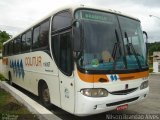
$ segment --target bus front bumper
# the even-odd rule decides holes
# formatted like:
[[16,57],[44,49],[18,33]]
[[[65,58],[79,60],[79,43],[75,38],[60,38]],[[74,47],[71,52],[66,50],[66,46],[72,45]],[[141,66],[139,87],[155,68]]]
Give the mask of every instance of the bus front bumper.
[[96,98],[91,97],[87,97],[83,95],[79,92],[78,92],[76,97],[77,99],[76,105],[75,108],[75,115],[80,116],[87,116],[95,114],[102,113],[108,111],[114,110],[118,107],[124,105],[128,105],[133,104],[142,100],[148,95],[149,91],[149,87],[146,88],[142,90],[138,89],[138,90],[132,93],[125,95],[114,95],[110,94],[106,97]]

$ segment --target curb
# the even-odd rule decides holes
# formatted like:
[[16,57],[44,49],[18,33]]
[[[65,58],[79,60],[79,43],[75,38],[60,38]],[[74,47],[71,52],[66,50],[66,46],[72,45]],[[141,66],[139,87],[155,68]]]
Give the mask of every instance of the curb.
[[30,98],[26,95],[21,92],[8,84],[4,81],[0,81],[0,87],[2,88],[11,94],[15,99],[21,103],[26,107],[27,107],[30,112],[37,115],[37,117],[41,120],[63,120],[57,116],[50,111],[48,110],[44,107],[35,101]]

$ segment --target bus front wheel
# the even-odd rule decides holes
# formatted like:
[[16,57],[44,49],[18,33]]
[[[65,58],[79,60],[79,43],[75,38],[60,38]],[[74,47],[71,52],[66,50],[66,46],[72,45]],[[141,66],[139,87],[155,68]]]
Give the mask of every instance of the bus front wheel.
[[41,88],[40,97],[42,103],[46,108],[50,109],[51,108],[50,97],[48,86],[46,84],[42,84]]

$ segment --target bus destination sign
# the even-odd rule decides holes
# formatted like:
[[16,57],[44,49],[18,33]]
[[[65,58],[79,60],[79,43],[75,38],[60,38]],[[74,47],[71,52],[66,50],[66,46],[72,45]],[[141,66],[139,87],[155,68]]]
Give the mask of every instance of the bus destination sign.
[[112,17],[109,16],[111,15],[106,15],[104,12],[104,14],[97,12],[96,12],[82,11],[82,18],[84,19],[93,20],[107,22],[111,22],[112,21]]

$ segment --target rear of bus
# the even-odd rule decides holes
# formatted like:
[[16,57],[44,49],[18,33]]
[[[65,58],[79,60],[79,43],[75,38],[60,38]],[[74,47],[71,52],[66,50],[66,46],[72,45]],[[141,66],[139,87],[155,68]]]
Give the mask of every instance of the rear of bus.
[[106,11],[93,9],[84,8],[80,8],[75,11],[74,15],[75,19],[75,27],[73,28],[74,36],[74,49],[76,61],[76,69],[74,73],[76,82],[75,93],[76,97],[75,108],[75,114],[79,116],[83,116],[100,113],[112,110],[121,110],[125,109],[129,107],[128,105],[135,103],[144,99],[147,95],[149,91],[148,82],[148,78],[149,74],[148,70],[146,46],[144,41],[143,34],[139,20],[134,18],[110,11]]

